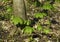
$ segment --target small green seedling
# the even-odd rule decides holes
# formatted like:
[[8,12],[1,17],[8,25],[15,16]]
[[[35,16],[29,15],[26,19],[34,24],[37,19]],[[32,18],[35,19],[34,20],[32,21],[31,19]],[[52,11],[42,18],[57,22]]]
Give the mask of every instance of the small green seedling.
[[27,26],[23,29],[23,33],[26,34],[32,34],[32,33],[34,30],[32,27],[28,26]]
[[45,13],[35,13],[34,17],[37,18],[43,18],[48,15]]

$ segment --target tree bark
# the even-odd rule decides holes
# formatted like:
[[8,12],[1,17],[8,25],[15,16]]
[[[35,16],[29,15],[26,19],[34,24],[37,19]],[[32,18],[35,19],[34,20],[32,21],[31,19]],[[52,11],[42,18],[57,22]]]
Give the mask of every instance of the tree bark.
[[14,15],[19,17],[23,19],[24,20],[25,20],[27,16],[26,13],[26,9],[24,0],[13,0],[13,5]]

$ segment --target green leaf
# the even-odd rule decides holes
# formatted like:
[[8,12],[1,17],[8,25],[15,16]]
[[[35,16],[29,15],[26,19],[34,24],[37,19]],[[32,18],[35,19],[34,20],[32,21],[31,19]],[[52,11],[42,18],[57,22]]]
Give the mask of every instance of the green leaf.
[[48,3],[46,4],[44,4],[42,8],[46,10],[50,10],[54,7],[50,4]]
[[33,34],[31,33],[35,30],[31,27],[29,26],[26,26],[23,30],[24,34]]
[[6,8],[7,10],[5,11],[9,12],[12,12],[13,10],[11,6],[7,6]]
[[31,21],[29,19],[27,22],[27,25],[30,25],[31,23]]
[[6,8],[6,12],[12,12],[13,10],[11,6],[9,5],[8,5],[4,8]]
[[40,31],[44,28],[40,25],[38,25],[37,30]]
[[46,15],[47,17],[46,13],[35,13],[34,17],[37,18],[44,18]]
[[13,22],[16,26],[18,23],[23,24],[23,20],[21,18],[17,17],[13,17],[12,22],[12,24]]
[[45,29],[42,31],[46,34],[50,33],[50,29]]
[[31,24],[31,21],[30,20],[26,20],[25,19],[24,24],[29,25]]
[[12,8],[8,8],[7,11],[8,12],[12,12]]

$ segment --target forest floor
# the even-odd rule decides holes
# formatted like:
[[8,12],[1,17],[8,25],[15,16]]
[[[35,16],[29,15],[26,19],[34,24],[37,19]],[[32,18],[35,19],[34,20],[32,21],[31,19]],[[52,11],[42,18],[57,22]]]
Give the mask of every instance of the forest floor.
[[[28,19],[33,20],[33,24],[31,24],[32,25],[32,27],[36,27],[37,26],[36,24],[39,24],[39,23],[37,23],[37,21],[36,21],[37,19],[33,17],[34,14],[38,12],[44,12],[47,13],[47,16],[45,17],[39,21],[40,23],[44,28],[49,28],[52,31],[47,34],[42,32],[42,31],[34,31],[31,35],[27,35],[22,33],[23,32],[22,29],[20,27],[18,27],[12,23],[11,22],[9,19],[11,18],[9,17],[10,15],[9,14],[13,14],[13,12],[11,12],[12,11],[12,9],[10,9],[13,6],[13,1],[12,0],[9,0],[9,1],[0,1],[0,42],[60,42],[60,5],[55,3],[53,5],[56,5],[56,6],[54,6],[55,7],[55,9],[49,10],[47,11],[47,10],[44,10],[39,7],[39,5],[37,4],[38,6],[36,7],[36,4],[34,4],[35,1],[33,0],[33,1],[28,1],[28,3],[27,3],[27,10],[26,11],[27,11],[27,16],[28,16]],[[46,23],[47,20],[49,20],[50,21],[50,24],[49,23]],[[34,22],[36,22],[36,24],[34,24]],[[38,19],[39,20],[39,19]],[[24,25],[23,26],[24,26]]]

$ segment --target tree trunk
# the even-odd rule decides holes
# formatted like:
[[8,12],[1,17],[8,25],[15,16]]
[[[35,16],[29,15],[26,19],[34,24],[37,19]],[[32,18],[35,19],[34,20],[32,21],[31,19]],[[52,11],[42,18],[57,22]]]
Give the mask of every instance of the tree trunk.
[[24,20],[25,20],[27,15],[26,16],[26,11],[25,4],[24,0],[13,0],[13,5],[14,15],[19,17],[23,19]]

